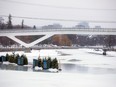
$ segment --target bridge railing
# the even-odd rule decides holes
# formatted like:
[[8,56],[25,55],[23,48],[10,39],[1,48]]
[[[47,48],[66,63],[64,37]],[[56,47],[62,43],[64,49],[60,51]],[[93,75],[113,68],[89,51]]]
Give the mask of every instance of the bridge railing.
[[0,33],[17,33],[30,32],[47,32],[60,31],[83,31],[86,32],[84,31],[88,32],[90,31],[91,32],[116,32],[116,28],[98,28],[100,29],[92,28],[64,28],[60,29],[14,29],[4,30],[0,30]]

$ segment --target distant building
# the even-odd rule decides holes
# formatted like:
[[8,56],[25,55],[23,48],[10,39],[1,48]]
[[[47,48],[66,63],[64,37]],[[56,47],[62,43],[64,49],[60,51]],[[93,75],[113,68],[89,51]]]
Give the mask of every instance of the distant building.
[[87,22],[80,22],[79,24],[74,27],[77,28],[90,28],[89,25],[89,23]]
[[95,28],[101,28],[101,26],[95,26]]
[[52,24],[54,25],[50,25],[42,26],[42,29],[58,29],[62,28],[62,25],[58,24]]

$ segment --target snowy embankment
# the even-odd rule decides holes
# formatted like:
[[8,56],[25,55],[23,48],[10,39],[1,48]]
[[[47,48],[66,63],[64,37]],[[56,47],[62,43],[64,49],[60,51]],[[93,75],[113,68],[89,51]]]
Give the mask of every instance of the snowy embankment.
[[15,71],[0,71],[0,86],[3,87],[40,87],[38,86],[43,87],[115,87],[116,75],[104,74],[106,75],[98,75],[84,74],[80,74],[72,73],[74,74],[68,73],[49,73],[33,72],[23,72],[19,71],[21,72]]

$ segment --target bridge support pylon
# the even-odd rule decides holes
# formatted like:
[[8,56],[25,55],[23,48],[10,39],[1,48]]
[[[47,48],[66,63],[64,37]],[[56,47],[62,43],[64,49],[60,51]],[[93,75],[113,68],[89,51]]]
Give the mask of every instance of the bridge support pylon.
[[17,38],[13,35],[8,35],[7,37],[13,40],[23,46],[27,48],[31,47],[37,44],[38,43],[39,43],[50,37],[54,35],[55,34],[46,34],[46,35],[30,43],[26,43]]

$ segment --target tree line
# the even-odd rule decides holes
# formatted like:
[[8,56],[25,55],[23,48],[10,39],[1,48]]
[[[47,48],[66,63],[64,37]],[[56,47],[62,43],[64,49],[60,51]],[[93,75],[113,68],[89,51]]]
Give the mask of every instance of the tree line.
[[5,23],[3,18],[1,16],[0,19],[0,29],[14,29],[12,28],[17,29],[22,29],[26,28],[24,29],[31,28],[36,29],[36,26],[35,25],[32,27],[29,26],[24,24],[24,19],[22,19],[20,26],[19,24],[17,25],[13,25],[12,20],[12,16],[13,15],[9,14],[8,19],[9,20]]

